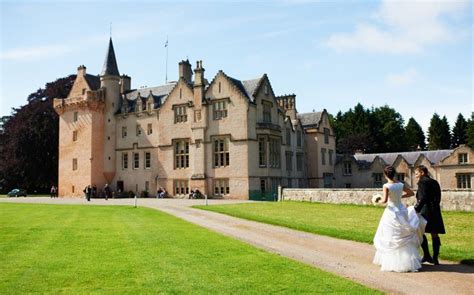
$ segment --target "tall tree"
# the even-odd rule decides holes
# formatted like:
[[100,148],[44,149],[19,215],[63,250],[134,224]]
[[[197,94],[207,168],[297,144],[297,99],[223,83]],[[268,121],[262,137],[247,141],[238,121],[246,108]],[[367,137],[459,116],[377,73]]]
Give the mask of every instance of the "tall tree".
[[426,148],[425,136],[421,127],[413,117],[411,117],[408,122],[405,128],[405,140],[407,149],[411,151],[420,150],[418,149],[425,150]]
[[474,115],[473,118],[467,122],[466,135],[467,141],[466,143],[469,147],[474,148]]
[[467,141],[467,133],[466,135],[467,129],[467,123],[465,119],[461,113],[458,116],[454,126],[452,130],[452,148],[455,148],[462,144],[465,144]]
[[451,138],[450,134],[449,125],[445,116],[441,119],[437,113],[435,113],[432,118],[430,122],[430,126],[428,131],[429,135],[428,138],[429,146],[429,150],[450,149]]
[[392,108],[386,105],[384,106],[373,109],[371,114],[372,120],[372,131],[373,137],[376,143],[376,147],[375,152],[394,152],[405,151],[407,148],[405,138],[404,121],[401,115]]
[[59,123],[58,116],[51,105],[54,97],[65,97],[71,88],[76,75],[72,75],[47,84],[45,88],[29,95],[27,99],[28,104],[14,110],[11,116],[3,122],[0,144],[0,181],[4,191],[17,187],[25,188],[30,192],[46,192],[52,183],[57,183],[58,163],[58,127]]

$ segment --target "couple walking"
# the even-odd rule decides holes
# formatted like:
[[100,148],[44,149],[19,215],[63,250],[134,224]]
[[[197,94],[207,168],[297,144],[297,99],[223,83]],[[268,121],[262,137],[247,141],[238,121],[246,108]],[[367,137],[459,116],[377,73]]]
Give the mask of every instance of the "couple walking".
[[[391,166],[387,166],[384,170],[384,175],[387,180],[383,187],[383,196],[382,203],[388,203],[383,214],[374,238],[374,244],[376,252],[373,263],[380,265],[382,271],[390,271],[401,272],[418,271],[421,267],[421,263],[426,262],[439,265],[438,256],[441,243],[438,234],[444,234],[445,230],[440,208],[441,190],[437,181],[429,177],[427,168],[419,165],[415,170],[415,176],[418,182],[418,188],[416,196],[417,202],[415,206],[407,208],[402,204],[401,199],[410,197],[414,195],[413,191],[395,179],[395,169]],[[425,233],[431,233],[433,248],[433,256],[430,255]],[[418,251],[421,244],[423,252],[422,258]]]

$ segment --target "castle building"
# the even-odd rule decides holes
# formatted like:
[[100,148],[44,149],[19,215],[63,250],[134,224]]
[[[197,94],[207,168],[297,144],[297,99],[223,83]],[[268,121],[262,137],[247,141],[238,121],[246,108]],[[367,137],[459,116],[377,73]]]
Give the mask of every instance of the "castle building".
[[59,163],[59,195],[63,197],[83,196],[84,186],[94,185],[102,189],[107,182],[115,191],[149,192],[153,194],[162,186],[173,197],[185,197],[195,188],[210,196],[216,197],[246,199],[272,199],[278,185],[289,187],[332,187],[335,159],[335,137],[326,111],[303,114],[297,114],[295,95],[275,96],[267,74],[253,80],[238,80],[219,71],[210,82],[205,77],[202,61],[198,61],[193,71],[188,60],[179,62],[179,80],[165,85],[136,89],[131,89],[131,78],[119,72],[111,38],[102,72],[99,76],[87,75],[85,66],[80,66],[73,86],[68,97],[54,99],[54,107],[60,118]]

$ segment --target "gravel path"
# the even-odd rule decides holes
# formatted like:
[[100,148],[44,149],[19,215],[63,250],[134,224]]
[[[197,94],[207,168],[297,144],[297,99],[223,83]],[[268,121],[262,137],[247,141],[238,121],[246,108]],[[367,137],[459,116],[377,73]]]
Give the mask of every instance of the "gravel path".
[[[439,266],[424,265],[422,271],[415,273],[403,273],[381,272],[378,267],[371,263],[373,256],[375,252],[373,246],[367,244],[331,238],[302,232],[286,228],[249,221],[212,212],[190,208],[191,205],[204,204],[204,200],[138,199],[138,205],[157,209],[196,224],[231,237],[236,238],[259,248],[291,258],[363,284],[389,293],[406,294],[474,294],[474,267],[445,261]],[[101,200],[93,200],[89,203],[82,199],[21,198],[17,199],[10,199],[0,198],[0,202],[52,203],[61,204],[125,205],[133,205],[133,199]],[[209,204],[239,203],[243,201],[225,200],[209,200]]]

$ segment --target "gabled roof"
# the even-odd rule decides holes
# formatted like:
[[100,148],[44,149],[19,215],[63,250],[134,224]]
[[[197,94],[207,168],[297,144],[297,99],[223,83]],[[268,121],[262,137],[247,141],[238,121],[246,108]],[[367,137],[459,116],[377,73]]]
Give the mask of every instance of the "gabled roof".
[[322,114],[324,112],[312,112],[310,113],[298,113],[297,116],[300,120],[303,127],[312,126],[319,127],[319,124],[321,120]]
[[109,46],[107,52],[106,57],[101,75],[101,76],[110,75],[116,76],[120,76],[118,69],[115,55],[112,40],[110,37]]
[[414,165],[418,158],[422,155],[426,157],[428,161],[432,164],[436,164],[438,163],[452,152],[452,150],[435,150],[433,151],[422,151],[404,152],[390,153],[368,154],[355,154],[354,158],[358,161],[372,162],[377,156],[384,160],[388,165],[392,165],[395,161],[399,155],[405,159],[409,165]]
[[255,79],[248,80],[242,81],[243,86],[245,89],[249,98],[251,98],[252,103],[254,100],[255,102],[255,98],[254,96],[258,87],[260,84],[260,80],[262,80],[263,76],[262,77]]
[[135,89],[131,91],[126,94],[126,98],[130,100],[135,100],[138,96],[138,95],[147,97],[148,96],[150,92],[155,96],[167,96],[175,86],[178,83],[175,82],[164,85],[153,87],[149,87],[137,89]]
[[85,78],[90,88],[94,91],[99,89],[100,87],[100,80],[99,76],[89,75],[91,74],[87,74],[86,73]]

